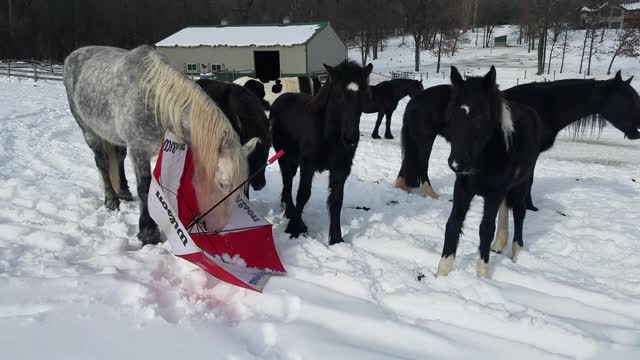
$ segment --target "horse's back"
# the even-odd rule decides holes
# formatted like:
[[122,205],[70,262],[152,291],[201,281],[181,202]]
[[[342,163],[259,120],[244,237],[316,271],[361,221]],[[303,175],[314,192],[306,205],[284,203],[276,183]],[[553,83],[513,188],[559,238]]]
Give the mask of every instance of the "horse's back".
[[312,141],[315,137],[314,116],[309,110],[309,104],[312,98],[310,95],[298,93],[285,93],[278,97],[274,102],[271,109],[269,118],[272,126],[272,134],[274,145],[286,149],[286,144],[301,143],[308,141]]

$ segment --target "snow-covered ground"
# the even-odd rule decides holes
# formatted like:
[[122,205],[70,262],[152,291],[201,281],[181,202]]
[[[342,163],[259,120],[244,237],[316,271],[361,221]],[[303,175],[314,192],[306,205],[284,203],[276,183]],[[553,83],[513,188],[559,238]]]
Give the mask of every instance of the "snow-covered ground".
[[[516,265],[506,256],[492,254],[490,278],[478,279],[475,273],[481,200],[473,202],[453,272],[446,278],[433,277],[440,255],[446,219],[450,210],[454,177],[446,165],[449,146],[439,138],[432,154],[431,173],[435,189],[443,195],[436,201],[393,189],[401,157],[399,139],[373,141],[369,137],[376,115],[363,115],[361,139],[351,177],[347,181],[342,226],[346,243],[327,248],[328,218],[325,208],[327,174],[316,175],[312,195],[304,215],[310,236],[289,240],[279,209],[280,175],[276,164],[267,170],[268,187],[252,195],[252,200],[274,225],[274,237],[289,276],[272,278],[261,295],[216,281],[198,268],[171,255],[166,246],[142,248],[136,237],[138,209],[135,203],[122,203],[120,212],[110,213],[102,205],[102,194],[92,156],[70,114],[62,84],[0,78],[0,359],[169,359],[198,357],[212,359],[293,359],[560,358],[638,358],[640,354],[640,209],[640,143],[629,142],[613,128],[606,128],[601,137],[574,141],[564,132],[553,150],[544,154],[538,166],[533,198],[542,211],[528,214],[525,223],[525,249]],[[443,63],[483,73],[494,62],[504,88],[511,86],[524,67],[533,68],[533,56],[520,48],[486,50],[469,48]],[[390,44],[373,70],[386,75],[390,69],[411,69],[412,49]],[[621,58],[617,64],[627,76],[638,73],[638,60]],[[398,136],[406,98],[394,115],[393,132]],[[593,62],[598,76],[605,77],[607,58]],[[576,53],[570,56],[567,76],[577,76]],[[447,80],[431,78],[424,86],[430,86]],[[425,68],[435,60],[425,53]],[[420,283],[415,278],[421,271],[427,275]]]

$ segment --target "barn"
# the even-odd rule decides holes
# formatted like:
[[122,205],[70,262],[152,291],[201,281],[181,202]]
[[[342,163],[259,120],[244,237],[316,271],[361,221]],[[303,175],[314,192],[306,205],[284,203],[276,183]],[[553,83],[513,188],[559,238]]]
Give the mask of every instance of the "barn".
[[290,76],[309,76],[324,72],[323,63],[334,65],[344,60],[347,55],[347,47],[327,21],[318,23],[289,23],[269,25],[229,25],[185,28],[155,44],[157,49],[168,57],[169,61],[173,66],[189,75],[204,75],[217,79],[230,81],[242,76],[256,77],[265,81]]

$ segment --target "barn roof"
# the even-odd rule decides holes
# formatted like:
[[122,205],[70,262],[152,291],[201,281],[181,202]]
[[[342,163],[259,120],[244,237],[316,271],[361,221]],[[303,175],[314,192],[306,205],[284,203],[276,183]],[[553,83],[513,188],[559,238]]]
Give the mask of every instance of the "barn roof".
[[327,21],[322,23],[288,24],[262,25],[242,25],[199,27],[187,27],[155,44],[158,47],[188,47],[209,46],[214,47],[221,46],[234,47],[263,46],[290,46],[306,44],[319,32],[328,25]]

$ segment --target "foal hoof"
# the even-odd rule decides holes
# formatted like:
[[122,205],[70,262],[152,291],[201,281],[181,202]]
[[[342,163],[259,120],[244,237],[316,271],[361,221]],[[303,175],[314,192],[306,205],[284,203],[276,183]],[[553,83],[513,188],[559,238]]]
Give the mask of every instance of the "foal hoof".
[[133,196],[129,189],[123,189],[118,193],[118,197],[120,200],[127,201],[133,201]]
[[120,201],[118,197],[112,197],[110,198],[105,198],[104,204],[107,209],[113,211],[117,210],[119,209]]
[[384,135],[385,139],[389,139],[390,140],[394,139],[393,135],[390,133]]
[[143,246],[148,245],[158,245],[161,241],[161,234],[158,228],[154,226],[154,227],[150,228],[146,228],[140,231],[137,235],[138,239],[142,242]]
[[290,219],[287,227],[284,232],[290,234],[290,238],[298,238],[300,234],[307,233],[307,228],[303,221],[293,218],[295,219]]
[[378,133],[372,133],[371,137],[374,139],[379,139],[381,138]]

